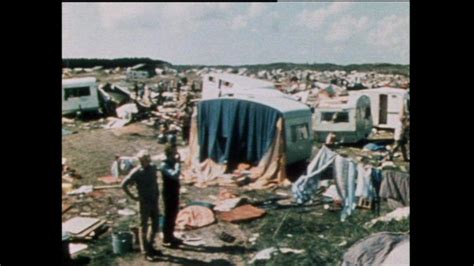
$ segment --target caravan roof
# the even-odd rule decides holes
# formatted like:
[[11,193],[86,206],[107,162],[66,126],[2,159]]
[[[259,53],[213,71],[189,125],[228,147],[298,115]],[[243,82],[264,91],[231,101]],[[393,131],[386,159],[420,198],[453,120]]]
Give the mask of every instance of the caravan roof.
[[348,96],[340,96],[335,98],[329,99],[325,99],[320,102],[317,109],[333,109],[331,108],[338,109],[353,109],[357,107],[357,102],[361,96],[362,98],[363,96],[364,95],[356,94],[351,94]]
[[298,113],[302,112],[311,114],[310,108],[306,105],[293,99],[282,97],[275,96],[259,97],[252,95],[236,95],[232,96],[228,96],[217,98],[208,99],[208,100],[225,99],[230,99],[243,100],[257,103],[265,105],[274,109],[280,112],[284,117],[288,117]]
[[408,90],[399,88],[387,87],[379,87],[381,88],[377,88],[361,90],[350,92],[351,94],[362,93],[380,93],[399,94],[403,94],[407,93]]
[[273,83],[268,81],[257,79],[239,75],[223,73],[212,73],[205,75],[206,79],[209,75],[217,79],[220,79],[226,82],[229,82],[233,84],[233,89],[251,89],[258,88],[275,89],[275,87]]
[[96,78],[92,77],[83,77],[85,78],[81,78],[63,79],[62,81],[62,85],[65,86],[72,85],[85,84],[96,83]]

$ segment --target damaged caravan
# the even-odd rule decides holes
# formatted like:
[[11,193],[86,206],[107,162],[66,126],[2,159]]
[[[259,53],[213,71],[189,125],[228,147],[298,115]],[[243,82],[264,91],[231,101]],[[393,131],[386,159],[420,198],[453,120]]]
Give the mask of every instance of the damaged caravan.
[[95,78],[91,77],[86,78],[62,79],[62,114],[79,114],[83,112],[98,112],[100,109],[99,97],[98,92],[98,85]]
[[314,112],[313,129],[315,131],[316,139],[320,142],[325,142],[327,136],[331,133],[335,135],[335,141],[342,143],[354,143],[367,138],[370,134],[372,129],[372,120],[370,100],[369,97],[362,95],[351,95],[349,96],[339,97],[335,99],[328,99],[319,103]]
[[211,73],[203,76],[202,95],[202,99],[209,99],[229,95],[241,94],[246,95],[255,95],[257,94],[262,95],[283,97],[286,95],[276,89],[276,88],[272,82],[233,74],[219,73]]
[[397,88],[383,87],[381,88],[361,90],[355,92],[350,92],[354,95],[365,95],[370,98],[372,114],[373,118],[373,126],[380,128],[389,129],[395,129],[400,120],[400,112],[403,106],[403,101],[408,98],[408,90]]
[[199,183],[212,181],[221,177],[226,173],[231,173],[242,162],[251,166],[250,177],[260,188],[278,184],[286,180],[286,166],[291,164],[309,159],[311,155],[313,137],[311,116],[312,114],[308,106],[294,100],[281,97],[268,97],[264,98],[246,95],[236,95],[202,100],[197,106],[197,111],[193,116],[191,125],[190,146],[190,155],[188,161],[189,176]]

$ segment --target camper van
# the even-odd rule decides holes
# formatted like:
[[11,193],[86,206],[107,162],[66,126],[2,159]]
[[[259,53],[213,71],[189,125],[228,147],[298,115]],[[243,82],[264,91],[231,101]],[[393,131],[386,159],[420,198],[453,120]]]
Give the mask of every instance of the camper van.
[[368,96],[360,95],[352,95],[344,97],[340,97],[334,100],[327,100],[320,103],[315,109],[313,117],[313,129],[316,134],[316,139],[320,142],[325,142],[328,134],[333,133],[336,137],[336,141],[342,143],[355,143],[366,138],[370,135],[372,128],[372,118],[370,100]]
[[[250,141],[260,141],[266,143],[272,143],[271,131],[276,130],[276,118],[282,118],[283,122],[284,149],[286,154],[286,164],[288,165],[309,159],[311,155],[313,138],[312,125],[312,114],[309,107],[295,100],[281,97],[257,97],[249,95],[236,95],[202,100],[198,106],[198,124],[205,132],[200,132],[200,147],[206,151],[207,157],[213,152],[223,154],[228,145],[236,145],[228,155],[229,157],[236,156],[252,156],[256,153],[266,152],[258,148],[251,152],[247,147],[260,147],[256,145],[243,144],[241,138]],[[237,158],[224,158],[230,161]],[[223,163],[217,158],[218,163]],[[275,124],[271,124],[272,120]]]
[[202,99],[209,99],[231,94],[231,95],[238,94],[257,94],[275,96],[282,96],[284,94],[277,90],[273,83],[268,81],[233,74],[219,73],[211,73],[203,76],[202,85]]
[[398,88],[382,87],[383,88],[370,89],[355,91],[350,94],[357,95],[365,95],[370,98],[371,103],[371,107],[373,119],[373,126],[378,128],[389,129],[395,129],[400,120],[400,112],[402,108],[404,99],[407,97],[407,90]]
[[62,115],[86,112],[96,112],[100,110],[99,98],[98,93],[98,86],[95,78],[89,77],[85,78],[63,79],[62,82]]

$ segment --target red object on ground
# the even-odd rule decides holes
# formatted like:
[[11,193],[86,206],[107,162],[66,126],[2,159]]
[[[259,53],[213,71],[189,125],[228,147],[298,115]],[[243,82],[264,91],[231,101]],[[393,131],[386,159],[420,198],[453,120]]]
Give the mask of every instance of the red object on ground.
[[236,208],[228,212],[222,212],[218,214],[217,215],[218,219],[228,222],[234,223],[248,221],[256,219],[261,217],[265,215],[266,211],[262,209],[258,208],[255,207],[249,204],[248,204]]

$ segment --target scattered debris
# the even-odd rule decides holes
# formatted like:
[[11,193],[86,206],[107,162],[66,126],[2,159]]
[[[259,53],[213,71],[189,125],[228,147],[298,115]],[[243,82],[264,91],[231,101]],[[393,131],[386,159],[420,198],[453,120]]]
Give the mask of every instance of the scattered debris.
[[247,240],[250,242],[252,243],[250,244],[255,244],[256,241],[260,235],[259,233],[255,233]]
[[73,119],[69,119],[65,117],[62,117],[62,124],[70,124],[75,123],[75,120]]
[[368,151],[386,151],[385,146],[376,144],[374,143],[370,143],[366,144],[363,148],[363,150]]
[[132,115],[138,113],[138,109],[136,104],[132,103],[128,104],[125,104],[120,107],[116,109],[117,117],[126,121],[131,121],[132,119]]
[[200,239],[198,240],[185,240],[184,239],[183,244],[191,246],[206,246],[206,242],[204,240]]
[[116,177],[112,176],[106,176],[104,177],[99,177],[98,179],[104,183],[107,184],[112,184],[119,183],[120,181],[120,179]]
[[343,240],[342,242],[337,245],[340,247],[347,245],[347,241]]
[[65,213],[73,207],[73,204],[62,203],[62,214],[63,214]]
[[63,181],[62,185],[62,189],[63,193],[67,194],[73,191],[73,185],[69,183],[64,183]]
[[279,251],[284,254],[290,253],[301,254],[305,252],[305,250],[301,250],[288,248],[279,248]]
[[256,255],[255,255],[253,259],[248,262],[251,264],[252,264],[256,261],[261,260],[269,260],[273,254],[274,254],[278,251],[277,248],[273,247],[259,251]]
[[381,217],[377,218],[376,218],[365,224],[366,227],[371,227],[377,223],[378,222],[388,222],[393,220],[398,221],[400,221],[409,217],[410,213],[410,207],[405,207],[401,208],[398,208],[391,212]]
[[213,209],[216,211],[223,212],[227,212],[233,209],[246,200],[244,199],[246,198],[242,198],[238,197],[240,198],[231,198],[227,199],[217,202],[215,207]]
[[136,214],[136,212],[130,209],[122,209],[118,211],[118,214],[124,216],[132,216]]
[[234,242],[236,238],[233,236],[225,232],[220,232],[222,233],[218,234],[219,239],[225,242],[230,243]]
[[288,248],[278,248],[272,247],[260,251],[254,256],[252,260],[249,261],[250,264],[252,264],[256,261],[263,260],[268,260],[272,257],[271,256],[279,252],[283,254],[291,253],[300,254],[304,252],[306,250],[300,250]]
[[121,186],[119,185],[106,185],[102,186],[95,186],[94,189],[97,190],[108,189],[121,188]]
[[87,244],[75,243],[69,243],[69,247],[70,255],[73,255],[79,253],[79,252],[84,250],[88,248],[88,246]]
[[83,185],[77,189],[66,194],[71,195],[77,195],[91,193],[94,189],[95,188],[91,185]]
[[127,202],[127,198],[123,198],[125,199],[121,199],[116,202],[119,204],[125,204]]
[[198,206],[194,205],[195,206],[189,206],[179,211],[176,221],[176,230],[189,230],[206,226],[211,224],[215,222],[215,218],[213,213],[211,209],[202,206]]
[[78,132],[76,131],[72,131],[62,128],[62,136],[66,136],[68,135],[75,134]]
[[342,200],[337,190],[336,185],[330,185],[322,195],[326,197],[328,197],[333,199],[333,201],[340,201]]
[[289,194],[285,193],[286,192],[277,191],[276,194],[280,196],[287,197],[289,197]]
[[96,218],[88,217],[75,217],[62,224],[63,231],[67,233],[74,239],[88,239],[97,236],[96,231],[97,233],[106,222],[105,220],[101,220]]
[[104,125],[104,128],[107,129],[120,128],[126,125],[131,121],[124,119],[122,119],[112,118],[110,122],[108,124]]
[[229,191],[230,190],[225,189],[221,189],[218,196],[219,200],[223,200],[230,199],[238,197],[237,196]]

